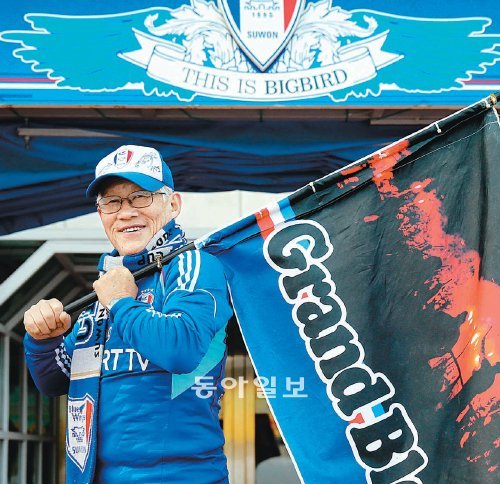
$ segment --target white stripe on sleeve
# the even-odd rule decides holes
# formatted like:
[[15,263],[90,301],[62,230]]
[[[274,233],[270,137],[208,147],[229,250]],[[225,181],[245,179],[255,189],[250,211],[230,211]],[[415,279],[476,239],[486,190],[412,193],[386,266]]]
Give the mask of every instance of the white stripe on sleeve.
[[179,276],[177,280],[177,284],[179,288],[183,288],[183,284],[182,279],[185,271],[184,270],[184,253],[181,253],[179,256]]
[[193,275],[190,286],[189,285],[189,290],[192,291],[195,289],[195,286],[199,275],[201,263],[200,254],[198,250],[194,251],[195,259],[194,275]]

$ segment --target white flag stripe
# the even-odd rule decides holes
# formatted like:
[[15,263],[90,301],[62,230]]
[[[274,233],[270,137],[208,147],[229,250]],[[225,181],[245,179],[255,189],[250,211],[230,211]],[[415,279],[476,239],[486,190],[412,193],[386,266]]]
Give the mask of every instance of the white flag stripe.
[[282,223],[286,221],[285,220],[281,212],[281,210],[277,202],[275,202],[268,205],[267,208],[269,212],[271,220],[273,221],[274,226],[277,226]]

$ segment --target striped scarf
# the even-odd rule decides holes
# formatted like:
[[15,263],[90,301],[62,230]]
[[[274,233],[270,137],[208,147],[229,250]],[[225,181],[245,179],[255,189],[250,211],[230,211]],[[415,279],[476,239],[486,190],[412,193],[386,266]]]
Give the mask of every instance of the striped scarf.
[[[96,462],[97,423],[101,368],[108,322],[108,311],[98,302],[90,308],[82,312],[78,320],[79,327],[71,362],[71,372],[68,396],[68,415],[66,439],[66,483],[91,483],[94,475]],[[185,235],[173,219],[151,239],[143,251],[134,255],[119,256],[117,250],[101,256],[98,266],[101,275],[116,266],[124,266],[133,272],[154,261],[158,254],[163,257],[186,243]]]

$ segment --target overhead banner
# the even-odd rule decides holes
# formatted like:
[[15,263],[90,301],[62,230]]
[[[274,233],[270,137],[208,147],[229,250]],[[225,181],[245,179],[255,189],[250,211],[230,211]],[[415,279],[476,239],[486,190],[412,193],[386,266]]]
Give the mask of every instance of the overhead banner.
[[419,105],[456,106],[469,104],[483,95],[500,90],[500,14],[496,0],[473,2],[458,0],[438,4],[434,1],[408,2],[389,0],[344,0],[338,3],[331,0],[171,0],[167,3],[148,0],[116,0],[108,2],[59,2],[55,0],[28,0],[11,4],[0,20],[0,105],[223,106],[415,106]]
[[225,266],[236,313],[252,359],[270,405],[300,475],[305,483],[468,483],[496,483],[500,481],[499,417],[500,271],[500,123],[497,111],[482,104],[465,110],[352,165],[312,183],[287,198],[196,242],[197,246],[216,255]]

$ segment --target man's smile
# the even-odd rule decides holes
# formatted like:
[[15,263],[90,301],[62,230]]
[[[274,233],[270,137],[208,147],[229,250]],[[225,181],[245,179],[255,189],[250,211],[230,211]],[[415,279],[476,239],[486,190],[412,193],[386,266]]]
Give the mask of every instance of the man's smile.
[[132,226],[128,226],[118,230],[119,232],[124,233],[130,233],[137,232],[143,229],[144,227],[144,225],[136,225]]

